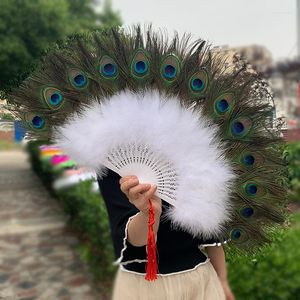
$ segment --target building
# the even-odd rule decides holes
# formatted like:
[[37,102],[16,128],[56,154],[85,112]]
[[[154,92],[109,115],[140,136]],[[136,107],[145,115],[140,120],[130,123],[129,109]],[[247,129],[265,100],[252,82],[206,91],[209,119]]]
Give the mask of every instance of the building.
[[266,47],[257,45],[253,45],[249,46],[230,48],[226,46],[220,48],[219,50],[222,54],[226,53],[228,57],[227,59],[230,64],[236,54],[251,65],[250,70],[262,74],[268,81],[273,94],[276,112],[275,113],[275,117],[283,123],[283,129],[287,130],[292,129],[300,128],[300,84],[299,86],[300,78],[300,59],[296,59],[289,61],[275,63],[272,58],[271,52]]
[[274,95],[274,99],[276,107],[276,116],[279,118],[285,118],[286,129],[291,129],[300,128],[300,63],[300,59],[289,60],[291,61],[279,62],[275,64],[269,68],[265,70],[264,75],[269,81]]
[[265,47],[263,46],[255,45],[251,45],[249,46],[245,46],[229,48],[228,46],[224,46],[219,49],[222,53],[223,54],[225,53],[228,57],[229,62],[231,60],[232,62],[234,55],[237,55],[236,54],[244,60],[246,61],[252,66],[253,70],[259,73],[263,73],[264,71],[272,66],[273,61],[271,52]]

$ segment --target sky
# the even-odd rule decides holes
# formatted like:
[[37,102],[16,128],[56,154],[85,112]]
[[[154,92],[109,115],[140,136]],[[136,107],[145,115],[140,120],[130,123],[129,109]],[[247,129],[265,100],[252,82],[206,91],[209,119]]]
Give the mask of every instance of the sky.
[[119,10],[123,19],[124,25],[152,23],[156,29],[160,27],[167,29],[170,34],[176,29],[181,35],[184,32],[191,32],[194,38],[201,38],[208,40],[215,46],[227,45],[232,47],[250,45],[264,45],[270,50],[275,60],[281,60],[287,58],[293,58],[296,54],[297,50],[296,43],[296,0],[195,0],[113,0],[113,10]]

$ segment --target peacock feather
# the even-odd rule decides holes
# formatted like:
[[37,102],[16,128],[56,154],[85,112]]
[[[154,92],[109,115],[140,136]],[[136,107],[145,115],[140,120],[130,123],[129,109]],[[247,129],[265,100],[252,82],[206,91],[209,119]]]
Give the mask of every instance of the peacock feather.
[[149,26],[143,33],[139,25],[128,31],[117,29],[90,33],[85,36],[75,36],[47,54],[38,69],[9,95],[15,106],[15,112],[25,123],[31,136],[36,138],[51,139],[53,128],[63,125],[66,119],[74,113],[80,114],[82,110],[96,101],[104,101],[117,93],[127,90],[137,93],[143,93],[148,90],[156,90],[167,95],[176,96],[184,107],[190,108],[196,113],[200,111],[217,126],[219,138],[226,144],[225,157],[231,161],[237,177],[231,199],[234,209],[231,221],[225,224],[226,228],[225,238],[230,238],[233,244],[242,249],[250,250],[269,240],[269,229],[285,221],[286,188],[287,166],[282,156],[281,147],[284,143],[280,135],[280,129],[275,126],[271,116],[273,108],[272,97],[266,83],[240,59],[236,58],[231,65],[226,64],[226,56],[213,50],[205,41],[200,40],[190,43],[190,37],[186,35],[180,39],[176,33],[171,42],[160,32],[154,32]]

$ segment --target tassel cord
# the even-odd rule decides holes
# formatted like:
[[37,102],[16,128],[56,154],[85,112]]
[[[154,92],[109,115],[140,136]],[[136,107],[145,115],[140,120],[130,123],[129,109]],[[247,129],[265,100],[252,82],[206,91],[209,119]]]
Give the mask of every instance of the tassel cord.
[[153,227],[155,223],[155,215],[152,203],[150,199],[149,198],[148,208],[149,206],[149,211],[148,230],[147,251],[147,259],[146,274],[145,279],[149,281],[156,280],[157,278],[157,267],[156,246],[155,236],[154,232]]

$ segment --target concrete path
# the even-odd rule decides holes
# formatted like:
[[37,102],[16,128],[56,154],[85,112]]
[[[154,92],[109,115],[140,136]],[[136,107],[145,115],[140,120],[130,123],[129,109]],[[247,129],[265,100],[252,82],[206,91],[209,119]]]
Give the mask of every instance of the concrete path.
[[68,229],[66,225],[67,217],[55,200],[51,198],[37,177],[30,169],[26,154],[21,151],[13,151],[0,151],[0,299],[13,300],[17,299],[28,300],[38,299],[43,300],[99,300],[103,299],[94,287],[86,266],[81,262],[75,250],[79,240]]

